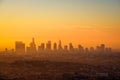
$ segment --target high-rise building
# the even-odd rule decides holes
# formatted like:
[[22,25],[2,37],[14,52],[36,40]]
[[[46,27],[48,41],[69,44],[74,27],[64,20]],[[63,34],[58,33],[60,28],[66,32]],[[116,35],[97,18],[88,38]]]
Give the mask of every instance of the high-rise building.
[[25,44],[23,42],[19,41],[15,42],[15,52],[18,53],[25,53]]
[[69,50],[72,51],[74,50],[73,44],[71,43],[69,43]]
[[31,42],[29,47],[27,47],[27,52],[30,53],[36,53],[37,51],[35,42],[34,38],[32,38],[32,42]]
[[48,41],[46,44],[46,50],[51,50],[51,41]]
[[54,43],[53,48],[55,50],[57,50],[57,43]]
[[41,49],[44,50],[45,48],[45,44],[43,43],[41,43]]
[[31,53],[31,48],[30,47],[26,47],[26,53]]
[[38,46],[38,52],[43,52],[45,48],[45,44],[43,43],[42,42],[40,46]]
[[62,50],[62,44],[60,39],[58,46],[58,50]]
[[78,46],[78,50],[81,54],[82,52],[83,54],[84,50],[83,46],[79,44]]
[[96,53],[100,53],[100,46],[96,46]]
[[100,52],[103,53],[105,52],[105,45],[103,44],[101,44],[100,48]]

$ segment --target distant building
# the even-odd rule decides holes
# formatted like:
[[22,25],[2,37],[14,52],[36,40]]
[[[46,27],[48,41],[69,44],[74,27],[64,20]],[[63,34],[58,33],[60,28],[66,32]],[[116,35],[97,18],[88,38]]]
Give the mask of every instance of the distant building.
[[23,42],[19,41],[15,42],[15,52],[18,53],[25,53],[25,44]]
[[57,43],[54,43],[53,48],[55,50],[57,50]]
[[83,53],[84,51],[84,49],[82,45],[78,45],[78,52]]
[[48,41],[46,44],[46,50],[51,50],[51,41]]
[[112,49],[110,48],[105,48],[105,52],[107,53],[111,53],[112,51]]
[[69,43],[69,50],[72,51],[74,50],[73,44],[71,43]]
[[41,49],[44,50],[45,48],[45,44],[43,43],[41,43]]
[[64,51],[68,51],[68,46],[66,44],[64,47]]
[[100,52],[103,53],[105,52],[105,46],[106,45],[102,44],[100,46]]
[[8,53],[8,49],[6,47],[5,49],[5,53]]
[[26,52],[29,53],[33,53],[31,51],[31,47],[26,47]]
[[89,53],[89,49],[87,48],[85,48],[85,53]]
[[58,46],[58,50],[62,50],[63,48],[62,47],[62,43],[60,39]]
[[43,43],[42,42],[40,46],[38,46],[38,52],[43,52],[45,49],[45,44]]
[[93,53],[95,52],[94,47],[90,47],[90,52]]
[[100,46],[96,46],[96,53],[100,53]]
[[[13,54],[15,52],[14,49],[7,50],[9,49],[5,48],[5,51],[2,52],[8,54]],[[21,53],[22,53],[22,52],[21,51]]]
[[101,46],[96,46],[96,52],[99,53],[104,53],[105,51],[105,45],[103,44],[99,45]]
[[35,41],[33,37],[31,44],[30,42],[30,46],[28,47],[27,48],[27,52],[30,53],[36,53],[37,51]]

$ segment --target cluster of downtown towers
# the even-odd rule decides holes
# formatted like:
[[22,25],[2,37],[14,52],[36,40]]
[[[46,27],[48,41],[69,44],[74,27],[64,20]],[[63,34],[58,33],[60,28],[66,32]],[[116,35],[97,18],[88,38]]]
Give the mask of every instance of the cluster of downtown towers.
[[26,44],[21,41],[16,41],[15,44],[15,53],[43,53],[47,52],[47,53],[51,52],[55,52],[59,53],[57,52],[64,53],[106,53],[111,52],[111,48],[106,48],[104,44],[99,45],[101,46],[96,46],[96,49],[94,49],[93,47],[87,48],[82,47],[84,46],[78,45],[78,48],[74,48],[73,44],[71,43],[68,44],[70,45],[64,45],[62,48],[62,44],[60,40],[58,44],[57,43],[53,43],[53,44],[52,46],[51,41],[49,41],[46,43],[41,43],[39,47],[38,45],[38,49],[36,46],[34,38],[33,37],[32,41],[28,47],[27,47],[24,45]]

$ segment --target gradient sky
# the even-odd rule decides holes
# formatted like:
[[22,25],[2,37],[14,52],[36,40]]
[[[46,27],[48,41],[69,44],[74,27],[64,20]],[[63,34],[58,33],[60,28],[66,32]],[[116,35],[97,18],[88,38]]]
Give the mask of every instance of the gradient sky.
[[36,40],[37,44],[40,44],[42,42],[47,42],[48,40],[52,40],[53,42],[57,42],[62,39],[63,44],[67,44],[71,41],[75,46],[80,43],[86,47],[95,46],[99,44],[104,43],[108,46],[109,46],[115,49],[120,49],[120,0],[0,0],[0,50],[4,49],[6,47],[10,48],[14,48],[14,42],[17,41],[22,41],[26,43],[28,46],[31,39],[33,37],[34,37],[38,40]]

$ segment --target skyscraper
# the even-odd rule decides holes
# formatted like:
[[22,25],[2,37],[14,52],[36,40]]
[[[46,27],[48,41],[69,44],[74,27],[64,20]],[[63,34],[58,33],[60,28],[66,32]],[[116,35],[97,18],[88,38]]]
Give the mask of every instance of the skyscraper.
[[96,46],[96,53],[100,53],[100,46]]
[[101,44],[100,48],[100,52],[103,53],[105,52],[105,45],[103,44]]
[[62,44],[60,39],[58,46],[58,50],[62,50]]
[[54,43],[53,48],[55,50],[57,50],[57,43]]
[[78,50],[81,54],[82,52],[83,54],[84,50],[83,46],[79,44],[78,46]]
[[24,43],[20,41],[16,41],[15,44],[15,52],[18,53],[25,53],[25,44]]
[[51,41],[48,41],[46,44],[46,50],[51,50]]
[[71,43],[69,43],[69,50],[72,51],[74,50],[73,44]]
[[34,38],[32,38],[32,42],[31,42],[29,47],[27,47],[27,52],[30,53],[36,53],[37,51],[35,42]]
[[45,48],[45,44],[43,43],[42,42],[40,46],[38,46],[38,52],[43,52]]
[[45,44],[43,43],[41,43],[41,49],[44,50],[45,48]]

